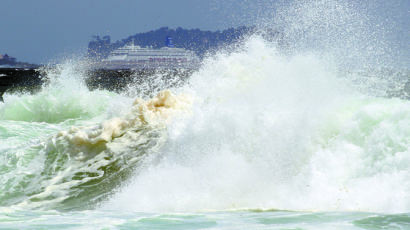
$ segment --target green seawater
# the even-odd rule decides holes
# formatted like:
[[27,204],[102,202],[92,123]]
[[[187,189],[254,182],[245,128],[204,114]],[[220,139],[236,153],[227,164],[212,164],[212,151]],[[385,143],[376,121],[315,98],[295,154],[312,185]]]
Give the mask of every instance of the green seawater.
[[[52,177],[58,176],[73,166],[67,165],[68,159],[60,158],[52,154],[63,154],[65,149],[45,152],[47,142],[58,132],[74,126],[88,125],[98,123],[108,118],[110,101],[128,103],[129,99],[107,92],[90,92],[91,96],[97,99],[85,106],[59,98],[53,101],[48,99],[46,104],[42,104],[41,95],[6,96],[9,101],[0,105],[0,151],[1,155],[0,174],[1,180],[0,207],[0,229],[285,229],[289,230],[316,229],[410,229],[410,213],[392,213],[353,211],[289,211],[254,209],[217,211],[151,212],[143,212],[120,210],[110,210],[110,206],[94,205],[107,199],[112,195],[104,196],[104,193],[109,194],[122,183],[114,183],[109,177],[99,180],[77,184],[68,189],[68,193],[64,192],[67,188],[56,182],[47,182]],[[341,112],[321,129],[322,141],[320,145],[329,146],[336,136],[341,136],[341,120],[349,119],[354,115],[358,119],[357,128],[343,134],[346,140],[353,142],[363,142],[367,134],[382,121],[389,126],[389,119],[399,119],[398,122],[408,122],[409,113],[395,113],[394,110],[403,109],[408,102],[397,100],[376,99],[378,100],[362,100],[341,108]],[[403,140],[396,136],[396,142],[389,137],[384,152],[393,154],[408,150],[408,137],[404,133]],[[124,165],[119,164],[111,169],[117,172],[109,174],[109,170],[103,170],[116,180],[126,180],[127,176],[117,174]],[[392,114],[383,112],[374,117],[365,112],[380,107],[389,108]],[[35,196],[44,191],[44,186],[51,190],[55,186],[61,190],[45,196]],[[75,175],[91,173],[80,169]],[[70,194],[64,200],[55,199]],[[64,109],[75,112],[65,114]],[[409,166],[405,162],[402,171]],[[65,178],[77,179],[72,175]],[[105,193],[95,192],[102,189]],[[352,135],[359,135],[354,139]],[[390,202],[404,202],[399,200]],[[108,168],[112,163],[107,163]],[[80,191],[75,187],[81,187]],[[377,198],[373,202],[378,203]],[[48,92],[51,98],[52,93]]]
[[273,211],[249,210],[247,211],[205,212],[189,213],[146,213],[134,212],[102,211],[61,212],[53,211],[2,211],[0,217],[0,223],[1,229],[279,229],[283,230],[324,229],[367,229],[371,230],[388,229],[396,230],[401,229],[410,229],[410,214],[384,214],[368,213],[346,212],[307,212]]

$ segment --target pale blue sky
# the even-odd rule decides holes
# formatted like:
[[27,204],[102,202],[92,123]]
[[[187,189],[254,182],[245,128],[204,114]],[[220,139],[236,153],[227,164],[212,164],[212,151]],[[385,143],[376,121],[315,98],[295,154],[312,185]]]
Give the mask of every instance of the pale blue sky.
[[[273,0],[138,0],[0,0],[0,53],[7,53],[22,61],[38,63],[44,63],[74,54],[84,52],[92,35],[110,35],[113,40],[121,39],[136,33],[143,32],[166,26],[173,28],[179,27],[188,28],[199,28],[205,30],[216,30],[255,22],[257,17],[269,17],[273,12]],[[374,0],[380,2],[375,12],[392,20],[396,20],[401,28],[397,29],[399,34],[396,39],[400,40],[400,46],[408,49],[409,22],[410,0],[392,0],[393,4],[388,1]],[[277,1],[290,2],[284,0]]]
[[144,32],[166,26],[173,28],[180,26],[184,28],[197,28],[209,30],[222,29],[243,24],[239,21],[231,20],[233,12],[239,12],[238,7],[242,7],[237,4],[232,4],[228,14],[223,8],[225,4],[220,4],[216,1],[197,0],[67,0],[0,0],[0,53],[8,53],[22,61],[37,62],[47,62],[51,59],[82,51],[86,46],[92,35],[111,35],[112,40],[117,40],[139,32]]

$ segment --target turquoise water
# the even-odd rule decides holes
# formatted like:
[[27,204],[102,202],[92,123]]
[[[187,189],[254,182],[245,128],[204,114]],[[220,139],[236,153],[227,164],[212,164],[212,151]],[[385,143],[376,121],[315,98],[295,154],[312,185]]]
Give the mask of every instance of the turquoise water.
[[410,214],[385,215],[370,213],[345,213],[329,212],[323,213],[319,212],[311,213],[284,211],[266,211],[250,210],[247,211],[213,212],[201,213],[183,213],[161,214],[130,212],[113,212],[91,211],[61,213],[54,211],[32,212],[24,211],[9,213],[3,213],[1,216],[2,223],[7,222],[7,224],[2,224],[2,228],[19,229],[410,229]]

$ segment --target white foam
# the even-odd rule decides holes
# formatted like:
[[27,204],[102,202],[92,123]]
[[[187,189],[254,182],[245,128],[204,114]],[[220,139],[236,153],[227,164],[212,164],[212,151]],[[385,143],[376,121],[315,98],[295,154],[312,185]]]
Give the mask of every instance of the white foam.
[[162,151],[164,155],[163,160],[137,175],[131,185],[118,194],[104,207],[112,209],[143,211],[184,211],[242,209],[251,208],[301,210],[336,210],[398,212],[410,211],[409,185],[407,179],[410,175],[409,159],[410,149],[410,106],[409,102],[396,99],[375,99],[351,91],[349,85],[336,77],[328,63],[313,55],[298,55],[285,58],[261,38],[253,37],[246,44],[244,50],[228,54],[220,54],[206,61],[202,69],[193,76],[186,91],[196,96],[191,119],[175,120],[168,128],[169,139]]

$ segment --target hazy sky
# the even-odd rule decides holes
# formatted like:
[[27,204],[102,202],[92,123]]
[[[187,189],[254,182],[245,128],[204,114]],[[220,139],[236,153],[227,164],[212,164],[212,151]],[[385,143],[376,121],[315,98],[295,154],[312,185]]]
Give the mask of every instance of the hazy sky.
[[[275,11],[272,2],[282,1],[290,2],[286,0],[140,0],[0,0],[0,53],[7,53],[21,61],[40,63],[45,63],[75,54],[84,53],[92,35],[110,35],[113,41],[124,38],[136,33],[157,29],[164,26],[175,28],[179,26],[185,28],[199,28],[205,30],[216,30],[250,23],[260,16],[269,17]],[[409,22],[410,0],[393,0],[395,11],[386,11],[387,8],[391,8],[387,0],[374,0],[379,2],[378,15],[389,14],[386,18],[391,17],[399,17],[402,25],[400,38],[405,47],[410,24]],[[345,0],[356,2],[358,0]],[[362,4],[362,0],[357,3]]]
[[[236,21],[231,19],[234,13],[239,13],[238,5],[219,4],[217,0],[95,0],[0,0],[0,53],[5,53],[17,57],[19,61],[38,62],[47,62],[53,59],[83,51],[93,35],[111,35],[112,40],[118,40],[139,32],[144,32],[166,26],[173,28],[180,26],[184,28],[197,28],[209,30],[223,29],[241,24],[240,20]],[[227,14],[223,7],[231,8]]]

